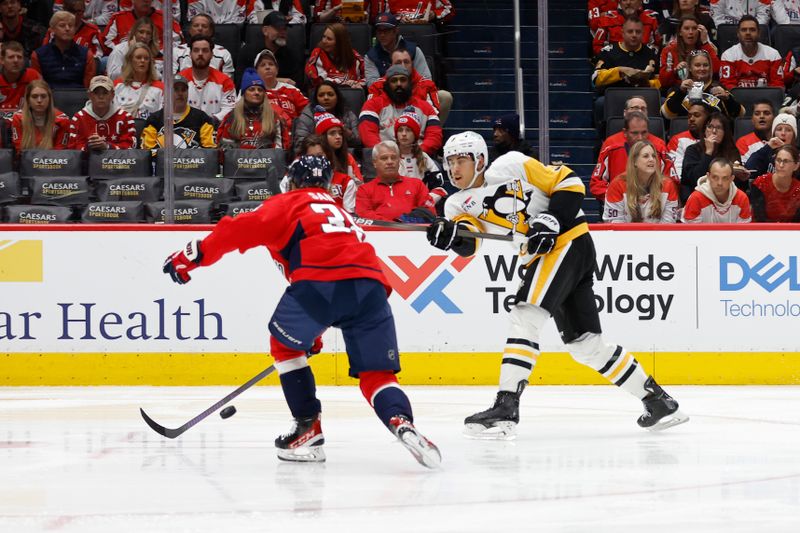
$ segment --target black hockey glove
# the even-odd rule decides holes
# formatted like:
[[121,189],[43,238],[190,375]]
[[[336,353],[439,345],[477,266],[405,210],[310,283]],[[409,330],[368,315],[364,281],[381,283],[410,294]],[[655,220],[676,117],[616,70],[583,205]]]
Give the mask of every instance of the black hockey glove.
[[546,254],[550,252],[554,247],[560,231],[560,224],[555,216],[551,212],[544,211],[531,220],[529,229],[526,235],[528,237],[527,246],[527,254],[533,255]]
[[424,173],[422,180],[429,190],[432,190],[444,186],[444,175],[442,171],[428,171]]
[[428,240],[433,246],[443,250],[449,250],[455,241],[457,224],[443,217],[437,217],[431,224],[426,231]]

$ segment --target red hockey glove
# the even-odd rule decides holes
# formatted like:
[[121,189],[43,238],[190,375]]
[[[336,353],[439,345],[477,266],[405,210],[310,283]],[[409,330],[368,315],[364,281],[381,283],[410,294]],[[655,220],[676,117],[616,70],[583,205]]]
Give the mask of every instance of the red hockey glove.
[[200,248],[200,240],[189,241],[184,248],[168,257],[163,266],[163,272],[169,274],[174,282],[181,284],[187,283],[191,279],[189,272],[198,267],[202,258],[202,254]]
[[315,355],[319,353],[320,353],[323,348],[323,344],[322,337],[320,336],[315,339],[311,348],[309,349],[308,354],[311,355]]

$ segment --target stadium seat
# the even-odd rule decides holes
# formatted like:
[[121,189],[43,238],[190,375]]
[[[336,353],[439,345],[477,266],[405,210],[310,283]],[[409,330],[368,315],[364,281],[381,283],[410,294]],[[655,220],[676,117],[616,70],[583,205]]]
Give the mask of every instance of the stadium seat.
[[440,87],[440,81],[439,81],[437,65],[435,60],[431,55],[426,55],[425,58],[430,71],[431,71],[431,79],[436,83],[437,87]]
[[684,117],[678,117],[670,120],[669,137],[671,137],[682,132],[688,130],[688,118]]
[[[663,119],[659,117],[648,117],[648,129],[650,133],[666,141],[664,124]],[[622,131],[624,123],[624,117],[613,117],[607,120],[606,135],[610,136],[620,131]]]
[[82,151],[78,150],[50,150],[31,149],[22,151],[20,158],[20,175],[24,177],[47,176],[79,176],[83,175],[81,171],[83,155]]
[[[372,34],[371,26],[367,24],[350,23],[345,25],[350,37],[353,48],[363,56],[370,47]],[[324,30],[328,24],[324,23],[316,23],[311,25],[309,44],[309,49],[315,48],[323,35]]]
[[228,50],[233,58],[237,58],[242,42],[242,25],[238,24],[217,24],[215,27],[215,35],[214,40]]
[[373,148],[366,148],[363,150],[362,171],[362,175],[365,183],[370,181],[375,178],[377,173],[373,163],[372,156]]
[[9,223],[19,223],[52,224],[72,222],[73,212],[71,208],[67,206],[27,205],[9,205],[4,208],[5,213],[3,220]]
[[[290,46],[297,51],[299,56],[306,57],[305,50],[306,38],[304,25],[290,25],[288,28],[287,40]],[[245,28],[245,43],[255,43],[263,48],[264,39],[261,25],[249,24]]]
[[[733,24],[723,24],[718,26],[717,27],[717,39],[719,54],[720,58],[723,52],[732,46],[738,44],[737,25]],[[771,45],[769,29],[767,25],[759,24],[759,41],[764,44]]]
[[285,157],[284,151],[280,149],[231,149],[224,152],[223,174],[226,178],[241,179],[265,179],[274,185],[280,182],[286,172]]
[[754,131],[754,127],[750,118],[740,117],[735,120],[734,127],[734,139],[737,139]]
[[107,179],[125,177],[152,177],[151,150],[127,149],[125,150],[108,150],[100,152],[91,152],[89,156],[89,168],[88,172],[92,179]]
[[366,99],[365,93],[363,89],[359,89],[347,87],[339,87],[341,93],[346,106],[358,116]]
[[660,117],[661,96],[658,89],[652,88],[635,88],[609,87],[604,94],[604,116],[606,120],[612,117],[622,117],[624,112],[625,104],[626,100],[633,96],[641,96],[645,99],[648,109],[648,116],[653,117]]
[[77,112],[83,108],[88,100],[87,90],[83,88],[64,88],[53,91],[54,106],[70,117],[74,116]]
[[82,209],[81,216],[81,221],[87,223],[139,223],[145,221],[144,212],[144,204],[140,201],[121,201],[117,202],[94,202],[90,203]]
[[784,92],[783,88],[773,87],[739,88],[732,88],[731,92],[738,102],[745,106],[745,115],[750,116],[752,113],[754,102],[764,99],[770,100],[774,105],[776,115],[781,107],[784,97]]
[[[215,177],[219,171],[218,153],[216,149],[205,149],[196,148],[192,149],[174,149],[174,177]],[[156,176],[164,176],[164,151],[160,148],[157,152],[156,163]]]
[[438,52],[437,41],[438,36],[435,25],[431,24],[400,24],[399,27],[400,34],[405,38],[417,44],[422,50],[425,55],[434,55]]
[[782,57],[785,57],[788,52],[792,47],[800,45],[800,25],[792,24],[788,24],[786,25],[778,25],[774,28],[772,38],[774,48],[778,50]]

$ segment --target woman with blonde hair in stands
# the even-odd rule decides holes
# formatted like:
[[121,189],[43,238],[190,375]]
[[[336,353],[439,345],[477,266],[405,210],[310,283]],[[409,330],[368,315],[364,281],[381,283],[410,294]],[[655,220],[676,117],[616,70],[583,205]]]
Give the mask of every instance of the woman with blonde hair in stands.
[[322,37],[317,46],[311,53],[307,62],[305,72],[313,87],[317,86],[323,80],[327,80],[341,86],[346,86],[354,88],[363,88],[365,84],[365,65],[363,57],[353,49],[348,31],[342,23],[334,23],[326,26]]
[[54,107],[52,91],[46,81],[37,79],[32,81],[27,85],[21,109],[13,114],[11,123],[13,145],[17,155],[23,150],[34,149],[54,150],[66,149],[68,140],[70,119],[63,113]]
[[135,119],[147,119],[150,115],[163,108],[164,104],[164,87],[156,70],[151,50],[148,46],[136,41],[128,50],[122,70],[121,78],[115,79],[115,89],[114,100],[116,105],[128,112]]
[[237,148],[245,149],[284,148],[283,130],[284,126],[272,107],[267,97],[265,84],[254,68],[250,67],[244,71],[241,84],[241,95],[233,109],[223,120],[219,128],[217,135],[220,147],[224,149]]
[[665,178],[661,172],[657,151],[651,142],[645,140],[636,142],[631,149],[628,159],[625,173],[613,180],[607,191],[603,214],[603,221],[616,223],[623,222],[672,223],[677,221],[678,203],[678,189],[673,180]]
[[149,48],[159,76],[163,76],[163,57],[161,53],[158,32],[151,18],[147,17],[137,19],[130,31],[127,38],[114,47],[110,54],[106,67],[106,75],[113,80],[119,78],[122,74],[122,70],[127,53],[134,43],[143,43]]

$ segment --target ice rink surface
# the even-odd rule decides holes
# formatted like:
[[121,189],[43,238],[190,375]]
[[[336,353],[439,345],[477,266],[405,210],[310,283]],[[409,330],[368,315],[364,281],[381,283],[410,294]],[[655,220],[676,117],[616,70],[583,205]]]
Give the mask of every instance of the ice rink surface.
[[800,532],[800,387],[668,387],[692,421],[655,435],[637,427],[640,403],[614,387],[561,387],[529,387],[522,400],[522,418],[517,439],[509,442],[475,441],[461,436],[462,418],[491,404],[495,394],[494,387],[405,387],[415,407],[416,426],[442,449],[443,469],[434,472],[421,467],[376,419],[356,387],[320,387],[328,462],[316,465],[283,463],[276,458],[272,443],[276,435],[290,429],[290,417],[277,387],[257,387],[234,401],[239,413],[225,421],[215,414],[175,440],[164,439],[146,426],[139,416],[139,406],[164,426],[177,427],[231,391],[235,387],[179,388],[0,388],[0,532],[280,532],[305,531],[358,533],[551,531],[568,532]]

